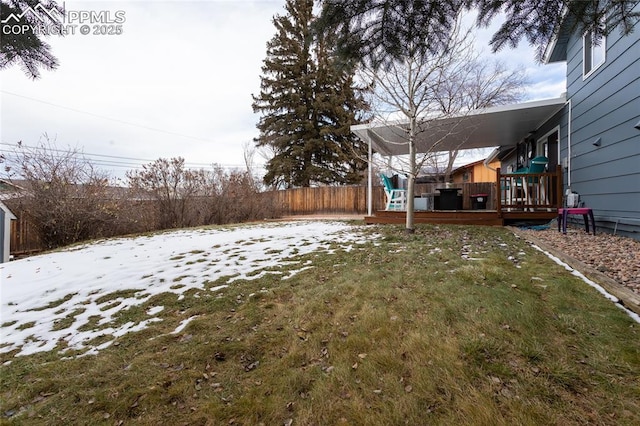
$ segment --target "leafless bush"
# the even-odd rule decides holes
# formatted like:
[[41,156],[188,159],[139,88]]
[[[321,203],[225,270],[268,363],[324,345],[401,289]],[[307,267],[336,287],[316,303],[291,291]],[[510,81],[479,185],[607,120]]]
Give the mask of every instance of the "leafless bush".
[[12,203],[17,209],[30,217],[46,249],[69,244],[86,239],[110,235],[117,220],[117,206],[109,189],[109,176],[95,169],[89,161],[76,149],[61,150],[45,135],[37,147],[31,147],[18,143],[11,154],[7,156],[5,170],[10,178],[19,179],[24,191],[16,196]]
[[159,229],[158,220],[158,206],[156,202],[152,200],[137,200],[129,197],[128,190],[124,197],[116,201],[116,207],[118,219],[111,231],[110,236],[117,236],[142,233],[153,231]]
[[247,171],[225,171],[221,166],[214,166],[212,170],[190,170],[185,167],[184,159],[180,158],[159,159],[150,164],[143,166],[143,170],[128,172],[129,185],[134,192],[134,199],[143,200],[154,200],[157,205],[158,228],[162,229],[180,227],[244,222],[274,216],[273,207],[269,200],[259,195],[259,181]]
[[243,222],[273,217],[277,214],[270,199],[260,192],[260,181],[248,171],[226,171],[218,165],[211,170],[188,170],[182,158],[160,159],[143,167],[141,171],[127,172],[130,188],[110,186],[108,175],[99,171],[76,149],[59,150],[45,135],[44,141],[34,148],[18,143],[11,153],[0,159],[5,165],[6,176],[23,189],[6,201],[15,213],[26,218],[37,234],[37,239],[44,249],[57,247],[88,239],[138,233],[170,228]]
[[169,160],[162,158],[143,166],[143,170],[127,172],[127,177],[135,199],[142,200],[154,200],[158,205],[158,226],[162,229],[198,225],[194,210],[193,201],[195,197],[207,195],[207,173],[202,170],[190,170],[185,167],[185,162],[183,158],[177,157]]
[[220,167],[216,167],[213,174],[213,191],[210,208],[210,223],[220,224],[244,222],[274,217],[276,213],[272,202],[260,193],[260,182],[247,171],[234,170],[226,172]]

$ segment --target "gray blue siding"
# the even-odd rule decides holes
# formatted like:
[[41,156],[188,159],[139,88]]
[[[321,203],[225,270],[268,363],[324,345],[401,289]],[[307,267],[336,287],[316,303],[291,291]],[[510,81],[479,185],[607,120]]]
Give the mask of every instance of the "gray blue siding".
[[[640,131],[634,127],[640,119],[640,28],[635,28],[634,32],[624,37],[616,30],[606,38],[606,61],[588,77],[583,80],[583,64],[582,37],[576,34],[570,37],[567,47],[567,97],[570,101],[571,111],[571,188],[580,194],[585,206],[593,208],[598,225],[640,239]],[[567,157],[568,111],[567,107],[561,130],[561,158]],[[598,137],[601,141],[601,146],[593,146]]]

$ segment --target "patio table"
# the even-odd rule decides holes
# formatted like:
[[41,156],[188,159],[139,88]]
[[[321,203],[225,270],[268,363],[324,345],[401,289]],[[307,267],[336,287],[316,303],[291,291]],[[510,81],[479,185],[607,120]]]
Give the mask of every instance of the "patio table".
[[593,234],[595,235],[596,231],[595,221],[592,209],[590,208],[562,208],[558,210],[558,231],[560,231],[560,227],[562,222],[562,232],[566,235],[567,221],[567,217],[570,215],[582,215],[585,225],[585,229],[588,235],[589,233],[589,221],[590,219],[593,230]]

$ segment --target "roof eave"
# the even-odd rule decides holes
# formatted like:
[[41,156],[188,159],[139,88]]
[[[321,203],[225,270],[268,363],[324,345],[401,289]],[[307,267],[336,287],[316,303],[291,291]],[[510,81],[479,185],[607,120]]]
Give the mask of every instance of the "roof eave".
[[[448,117],[432,120],[435,125],[433,132],[421,132],[415,141],[418,152],[445,152],[454,150],[493,147],[499,145],[514,145],[529,133],[546,122],[564,107],[567,99],[564,95],[558,98],[535,101],[512,105],[504,105],[473,111],[459,117]],[[361,139],[368,142],[376,152],[383,156],[407,155],[408,151],[405,132],[408,124],[399,122],[386,125],[378,123],[372,123],[351,126],[351,131]]]
[[562,16],[554,31],[553,36],[546,47],[543,59],[543,63],[546,64],[566,61],[567,57],[567,52],[568,40],[570,35],[568,25],[569,18],[568,17],[568,9],[565,7],[563,11]]

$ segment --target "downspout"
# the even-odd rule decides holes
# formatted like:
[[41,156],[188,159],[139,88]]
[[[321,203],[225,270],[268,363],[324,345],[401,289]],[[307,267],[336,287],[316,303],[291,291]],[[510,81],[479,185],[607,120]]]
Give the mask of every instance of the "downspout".
[[496,147],[490,154],[483,162],[483,166],[486,168],[495,172],[497,170],[494,168],[490,167],[490,163],[493,162],[500,152],[500,147]]
[[571,192],[570,191],[571,185],[571,138],[572,130],[571,132],[572,114],[572,108],[571,99],[567,100],[568,108],[568,130],[567,141],[568,145],[567,156],[567,168],[568,166],[567,179],[568,186],[567,193]]
[[368,152],[368,172],[367,195],[367,208],[368,216],[372,216],[373,205],[373,201],[372,199],[373,195],[372,182],[373,175],[372,154],[372,144],[371,137],[367,134]]

